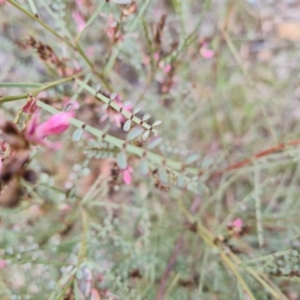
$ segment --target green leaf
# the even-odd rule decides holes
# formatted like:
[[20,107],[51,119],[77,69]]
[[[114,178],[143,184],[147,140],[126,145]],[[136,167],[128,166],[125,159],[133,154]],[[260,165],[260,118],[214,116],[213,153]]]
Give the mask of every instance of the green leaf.
[[127,141],[130,141],[135,139],[143,133],[144,131],[143,127],[139,126],[135,126],[135,127],[131,129],[127,135]]
[[149,170],[148,163],[146,159],[142,159],[139,166],[139,172],[141,175],[146,176],[149,174]]
[[107,157],[107,154],[104,152],[98,151],[100,152],[96,152],[94,156],[96,159],[103,158]]
[[114,100],[117,96],[117,93],[113,92],[110,96],[110,100]]
[[4,82],[0,83],[0,88],[39,88],[43,86],[43,84],[39,83],[7,83]]
[[64,108],[65,113],[66,112],[69,112],[72,108],[73,107],[73,103],[67,103]]
[[126,107],[132,104],[133,103],[129,100],[127,100],[123,103],[123,107]]
[[123,151],[122,151],[118,154],[117,159],[117,163],[118,167],[122,170],[125,170],[127,167],[127,156],[125,152]]
[[149,148],[149,150],[154,148],[161,144],[163,140],[162,137],[158,136],[154,136],[156,137],[151,138],[148,143],[147,148],[148,150]]
[[35,5],[33,0],[28,0],[29,4],[33,14],[36,16],[38,16],[38,13]]
[[141,109],[142,108],[137,107],[133,110],[133,114],[137,114]]
[[185,160],[184,160],[186,165],[196,162],[199,158],[199,156],[195,153],[190,153],[186,155]]
[[152,126],[153,127],[161,125],[163,122],[164,121],[158,120],[154,122]]
[[201,195],[205,193],[207,189],[203,183],[199,181],[197,184],[197,192]]
[[184,188],[185,186],[185,175],[182,173],[180,173],[177,178],[177,186],[180,188]]
[[76,273],[76,277],[79,281],[80,280],[84,277],[83,276],[82,270],[79,269]]
[[160,179],[161,183],[166,184],[168,184],[169,179],[168,176],[166,169],[163,167],[162,166],[159,170],[159,181]]
[[148,131],[145,131],[142,137],[142,138],[144,141],[147,140],[148,136],[149,138],[150,130],[146,130]]
[[151,114],[145,114],[142,119],[144,121],[148,120],[151,116],[149,115]]
[[130,119],[128,119],[125,123],[123,127],[124,131],[129,131],[129,130],[131,126],[132,120]]
[[109,105],[110,104],[106,103],[102,105],[102,110],[106,110],[109,106]]
[[79,128],[75,130],[72,136],[72,140],[76,142],[81,140],[83,133],[83,129],[81,128]]

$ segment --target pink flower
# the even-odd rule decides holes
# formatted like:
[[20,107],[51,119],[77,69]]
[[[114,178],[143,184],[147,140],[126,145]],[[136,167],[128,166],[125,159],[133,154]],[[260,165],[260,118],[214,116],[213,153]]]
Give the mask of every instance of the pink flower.
[[110,39],[114,39],[117,28],[117,22],[115,20],[113,15],[111,13],[108,17],[108,27],[106,31],[107,34]]
[[44,139],[47,137],[53,135],[58,135],[62,133],[67,130],[70,124],[70,118],[74,116],[72,112],[63,112],[49,118],[48,120],[44,122],[39,124],[39,114],[35,113],[31,118],[24,131],[25,137],[28,141],[34,144],[38,144],[54,149],[59,149],[62,143],[52,143]]
[[63,203],[58,206],[58,210],[64,212],[69,212],[73,209],[72,208],[69,204]]
[[203,57],[207,59],[211,59],[215,55],[214,51],[208,48],[208,44],[209,43],[205,42],[202,45],[201,49],[200,47],[200,53]]
[[163,69],[164,73],[169,73],[171,71],[172,67],[172,65],[171,64],[167,64],[166,67],[165,65]]
[[77,0],[75,1],[78,6],[84,6],[84,4],[85,4],[83,0]]
[[77,25],[77,31],[80,32],[85,28],[86,23],[83,17],[79,12],[75,11],[72,14],[73,19]]
[[126,169],[122,170],[120,171],[122,171],[123,179],[124,183],[127,185],[131,184],[132,178],[131,173],[133,173],[133,170],[129,165]]
[[0,262],[0,269],[3,269],[7,267],[7,262],[3,259],[1,259]]
[[103,17],[107,19],[107,27],[105,31],[109,39],[114,43],[118,42],[119,41],[123,41],[123,37],[118,30],[118,24],[113,15],[114,14],[111,14],[108,16],[104,14],[99,14]]
[[23,111],[24,112],[30,114],[35,112],[39,109],[38,108],[36,104],[36,98],[32,96],[29,96],[27,101],[25,105],[24,105],[22,109]]
[[243,224],[243,222],[241,218],[236,219],[235,221],[233,221],[231,225],[234,226],[232,227],[238,231],[241,231]]
[[156,61],[159,61],[160,59],[160,54],[157,52],[156,51],[153,55],[153,56]]

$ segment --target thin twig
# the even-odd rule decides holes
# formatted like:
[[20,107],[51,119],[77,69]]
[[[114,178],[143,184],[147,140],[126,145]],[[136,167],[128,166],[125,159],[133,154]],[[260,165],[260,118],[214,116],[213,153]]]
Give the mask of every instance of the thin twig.
[[53,34],[55,36],[62,41],[66,43],[71,47],[76,50],[74,44],[73,46],[72,42],[58,34],[57,31],[54,30],[44,22],[40,19],[38,15],[35,15],[31,13],[24,8],[19,4],[12,0],[7,0],[7,2],[19,9],[21,11],[29,17],[37,22],[47,30]]
[[181,233],[176,242],[173,250],[171,255],[169,259],[165,270],[160,282],[159,288],[155,298],[155,300],[159,300],[163,299],[164,295],[166,291],[166,285],[171,273],[176,261],[177,257],[181,251],[183,244],[183,239],[184,233]]
[[210,178],[215,178],[220,177],[226,173],[230,171],[236,170],[241,168],[252,163],[255,159],[258,159],[278,152],[286,149],[287,147],[300,145],[300,139],[296,139],[290,141],[286,143],[282,143],[259,152],[248,158],[242,160],[232,165],[221,171],[215,172],[211,174]]
[[61,84],[74,80],[74,79],[83,75],[87,73],[87,71],[83,71],[81,72],[80,72],[71,76],[63,78],[59,80],[53,81],[48,83],[44,83],[41,87],[30,91],[29,92],[16,95],[12,96],[8,96],[0,97],[0,104],[7,102],[24,99],[27,98],[28,94],[29,93],[35,96],[41,92],[45,90],[49,89]]

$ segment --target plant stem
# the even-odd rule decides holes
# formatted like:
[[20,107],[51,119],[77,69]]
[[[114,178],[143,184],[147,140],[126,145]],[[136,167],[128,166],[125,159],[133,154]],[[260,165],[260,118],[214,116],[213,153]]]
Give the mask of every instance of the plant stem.
[[65,38],[60,35],[54,30],[40,19],[39,16],[35,15],[34,15],[25,9],[19,4],[12,0],[8,0],[6,1],[20,10],[29,17],[37,22],[59,39],[67,44],[74,49],[75,49],[75,47],[72,43],[72,42]]
[[83,50],[78,41],[76,41],[76,48],[81,56],[91,69],[96,76],[100,79],[107,89],[111,92],[113,91],[111,87],[105,78],[102,74],[96,71],[95,71],[93,63],[90,60],[86,55]]
[[[94,68],[93,64],[88,58],[80,46],[79,43],[78,39],[76,40],[76,44],[72,43],[71,41],[64,37],[60,35],[37,16],[34,15],[28,11],[20,5],[14,1],[12,0],[7,0],[7,1],[32,19],[36,21],[41,25],[47,30],[59,39],[69,45],[73,50],[77,51],[89,66],[94,73],[96,74],[106,87],[107,88],[111,91],[112,91],[112,89],[106,79],[100,73],[95,71]],[[102,8],[102,4],[101,7],[99,8]],[[14,100],[16,99],[11,99]]]
[[75,39],[75,42],[79,41],[81,37],[86,30],[94,21],[97,17],[101,11],[103,7],[106,3],[107,2],[104,2],[100,4],[99,5],[93,14],[86,23],[85,27],[79,32]]
[[[135,155],[140,158],[145,157],[145,149],[135,146],[131,144],[128,144],[123,140],[108,134],[100,130],[88,125],[81,121],[76,119],[72,118],[70,123],[79,128],[84,128],[84,130],[88,132],[100,140],[107,142],[111,144],[120,149],[123,149],[125,143],[126,145],[126,151],[131,154]],[[174,174],[178,176],[178,174],[182,169],[182,162],[172,160],[166,158],[162,156],[149,151],[147,151],[146,154],[147,160],[152,163],[156,166],[161,166],[163,165],[170,169]],[[43,109],[53,114],[59,113],[59,111],[52,107],[40,101],[36,103]],[[189,190],[195,192],[197,183],[190,178],[186,176],[186,181],[190,183]],[[185,169],[188,173],[189,168]]]
[[172,270],[175,264],[177,257],[179,254],[183,245],[183,238],[184,234],[182,233],[181,233],[175,244],[174,248],[170,257],[168,261],[167,266],[161,279],[159,287],[155,300],[159,300],[163,299],[164,296],[166,291],[166,285]]
[[[243,289],[251,299],[255,299],[246,282],[245,282],[237,268],[236,264],[241,264],[241,260],[228,249],[224,249],[223,244],[218,245],[214,242],[215,236],[211,233],[199,222],[197,222],[197,232],[200,237],[204,240],[207,245],[218,250],[220,254],[220,257],[225,265],[228,267],[235,276],[237,280],[240,284]],[[246,267],[243,269],[253,276],[265,289],[277,299],[286,299],[279,295],[277,291],[276,291],[264,280],[250,267]],[[192,223],[196,221],[194,216],[179,203],[181,209],[187,218]],[[229,252],[227,254],[225,250]]]
[[[82,81],[77,79],[76,82],[84,89],[106,104],[109,104],[111,108],[112,108],[118,112],[120,111],[120,106],[115,103],[105,96],[93,89],[88,85]],[[137,124],[141,124],[146,130],[151,130],[151,131],[154,135],[158,135],[158,131],[145,122],[141,122],[143,121],[134,115],[131,120]],[[132,113],[123,109],[120,113],[127,119],[131,119]]]
[[35,96],[41,92],[61,84],[74,80],[74,79],[83,75],[86,73],[87,73],[87,71],[83,71],[81,72],[76,74],[68,77],[62,78],[62,79],[47,83],[42,84],[40,88],[35,89],[27,93],[23,93],[18,95],[0,97],[0,104],[2,104],[6,102],[9,102],[22,99],[27,98],[28,94],[29,93]]
[[259,152],[250,157],[240,161],[232,165],[221,171],[215,172],[209,177],[212,178],[220,177],[225,173],[230,171],[239,169],[245,166],[250,164],[256,159],[264,157],[278,152],[286,149],[287,147],[292,146],[298,146],[300,143],[300,139],[294,139],[296,140],[292,140],[285,143],[281,143],[277,145],[271,147],[265,150]]

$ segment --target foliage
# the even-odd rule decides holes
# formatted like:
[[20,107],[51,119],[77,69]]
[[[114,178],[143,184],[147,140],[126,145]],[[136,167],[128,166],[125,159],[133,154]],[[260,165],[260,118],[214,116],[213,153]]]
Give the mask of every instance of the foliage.
[[272,31],[264,33],[262,43],[256,26],[262,17],[254,1],[219,1],[137,0],[15,1],[0,1],[0,56],[1,62],[0,107],[0,167],[0,299],[157,299],[298,299],[300,271],[298,248],[300,247],[297,221],[299,175],[297,85],[297,65],[298,56],[291,45],[282,41],[278,50],[272,43]]

